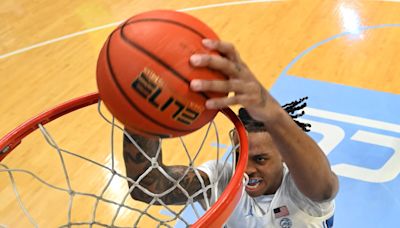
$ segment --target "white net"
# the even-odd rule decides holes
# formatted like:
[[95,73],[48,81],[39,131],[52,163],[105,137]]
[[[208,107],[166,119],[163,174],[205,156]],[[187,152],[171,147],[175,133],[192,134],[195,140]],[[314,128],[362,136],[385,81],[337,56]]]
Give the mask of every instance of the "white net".
[[[142,150],[131,136],[121,128],[107,112],[101,108],[99,101],[97,110],[101,117],[86,113],[92,108],[87,108],[73,112],[45,126],[39,124],[39,130],[27,137],[21,145],[0,163],[0,198],[3,206],[0,210],[0,227],[118,227],[186,227],[198,220],[210,206],[210,200],[207,196],[207,191],[217,186],[213,182],[207,186],[196,167],[207,160],[216,160],[225,165],[229,163],[235,164],[233,152],[237,148],[232,148],[228,132],[234,127],[227,119],[221,120],[224,130],[218,131],[218,119],[196,132],[185,137],[161,140],[155,156],[149,156],[147,152]],[[136,180],[126,176],[121,147],[124,134],[129,140],[151,164]],[[152,170],[157,170],[171,183],[168,189],[160,193],[151,192],[140,183]],[[185,188],[182,181],[189,172],[194,172],[202,188],[191,194]],[[177,189],[184,194],[186,201],[184,205],[168,205],[161,199]],[[158,162],[163,150],[163,162],[168,165],[183,165],[187,167],[179,178],[171,176]],[[131,199],[131,192],[138,189],[153,199],[146,203]],[[39,142],[39,133],[44,137],[46,144]],[[196,201],[200,196],[203,200],[202,208]]]

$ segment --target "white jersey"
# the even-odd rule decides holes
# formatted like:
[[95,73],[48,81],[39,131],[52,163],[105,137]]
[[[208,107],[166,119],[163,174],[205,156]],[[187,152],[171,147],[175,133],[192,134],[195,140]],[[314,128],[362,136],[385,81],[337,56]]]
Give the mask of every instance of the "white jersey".
[[[240,200],[235,209],[227,221],[225,227],[233,228],[237,227],[242,228],[264,227],[279,228],[328,228],[333,226],[334,202],[333,200],[321,203],[312,201],[302,194],[296,186],[286,166],[284,166],[284,174],[281,186],[278,189],[274,195],[264,195],[257,197],[250,197],[244,189]],[[229,182],[232,175],[232,170],[230,165],[223,166],[220,162],[217,169],[217,161],[209,161],[196,168],[207,174],[211,183],[218,183],[214,189],[213,188],[211,203],[215,202],[215,198],[221,194]],[[218,182],[218,175],[220,178]]]

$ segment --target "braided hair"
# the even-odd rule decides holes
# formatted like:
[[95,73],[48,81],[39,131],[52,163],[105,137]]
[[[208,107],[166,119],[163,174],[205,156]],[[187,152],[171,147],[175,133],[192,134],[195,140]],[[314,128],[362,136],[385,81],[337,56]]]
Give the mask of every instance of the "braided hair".
[[[303,131],[308,132],[310,131],[311,124],[298,121],[297,119],[305,114],[304,110],[301,110],[307,106],[307,103],[305,102],[308,98],[309,97],[304,97],[300,99],[284,105],[282,107],[290,116],[294,121]],[[252,118],[249,114],[245,108],[240,108],[239,111],[239,117],[243,123],[245,127],[248,132],[258,132],[267,131],[266,127],[263,122],[257,121]],[[302,112],[298,112],[296,111],[301,111]]]

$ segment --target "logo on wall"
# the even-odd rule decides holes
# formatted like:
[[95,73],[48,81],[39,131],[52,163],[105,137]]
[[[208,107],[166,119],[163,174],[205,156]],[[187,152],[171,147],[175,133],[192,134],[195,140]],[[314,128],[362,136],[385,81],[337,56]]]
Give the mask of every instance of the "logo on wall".
[[[270,90],[272,94],[282,104],[305,96],[309,97],[302,122],[306,122],[312,125],[309,135],[315,140],[326,154],[330,162],[332,170],[339,176],[340,188],[336,200],[335,225],[339,227],[369,227],[377,221],[381,221],[380,227],[389,227],[396,222],[400,209],[397,202],[400,198],[400,120],[400,95],[358,88],[292,76],[281,76]],[[381,220],[382,217],[391,219]],[[364,219],[354,219],[356,217]]]
[[[319,144],[331,161],[332,169],[340,176],[372,183],[383,183],[393,181],[400,172],[400,120],[397,116],[400,111],[400,95],[379,92],[312,80],[289,76],[285,76],[278,79],[272,90],[273,95],[283,103],[305,96],[309,96],[308,106],[305,110],[306,114],[302,121],[312,124],[311,135]],[[294,83],[297,89],[291,88]]]

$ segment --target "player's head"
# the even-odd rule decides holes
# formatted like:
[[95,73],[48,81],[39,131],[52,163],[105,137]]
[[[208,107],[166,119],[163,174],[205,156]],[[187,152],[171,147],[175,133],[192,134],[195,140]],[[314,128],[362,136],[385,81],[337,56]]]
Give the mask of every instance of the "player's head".
[[[239,117],[243,123],[248,133],[249,147],[249,153],[248,164],[246,169],[246,173],[249,177],[249,182],[246,188],[248,194],[253,197],[259,196],[265,194],[274,194],[279,187],[281,183],[283,172],[283,161],[277,147],[274,143],[270,134],[268,133],[267,128],[263,123],[253,119],[243,107],[239,111]],[[301,99],[282,106],[300,127],[305,131],[309,131],[310,124],[302,123],[295,119],[305,114],[302,110],[298,115],[296,112],[304,108],[306,105],[305,101],[307,97]],[[237,138],[235,135],[234,140],[237,144]]]

